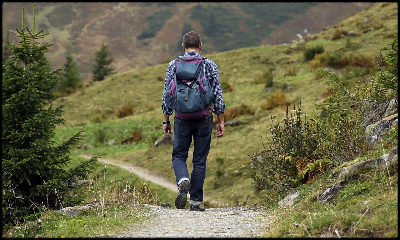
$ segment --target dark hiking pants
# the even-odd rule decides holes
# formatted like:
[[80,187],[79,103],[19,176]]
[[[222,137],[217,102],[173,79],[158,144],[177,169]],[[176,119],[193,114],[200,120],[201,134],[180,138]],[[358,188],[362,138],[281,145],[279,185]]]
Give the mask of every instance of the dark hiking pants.
[[[189,178],[191,187],[189,192],[191,201],[203,201],[203,187],[206,171],[206,161],[210,149],[211,137],[213,126],[213,115],[209,115],[201,119],[191,120],[182,120],[175,117],[174,122],[174,137],[172,157],[172,161],[177,183],[183,178]],[[190,179],[186,162],[188,157],[188,152],[192,141],[192,137],[194,141],[193,162],[193,168]]]

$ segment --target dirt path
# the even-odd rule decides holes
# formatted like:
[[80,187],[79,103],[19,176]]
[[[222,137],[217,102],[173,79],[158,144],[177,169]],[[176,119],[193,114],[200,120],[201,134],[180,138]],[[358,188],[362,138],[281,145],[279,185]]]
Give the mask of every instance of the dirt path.
[[[246,207],[209,208],[202,212],[194,212],[187,209],[164,208],[160,206],[149,205],[145,205],[148,210],[145,214],[150,217],[149,220],[135,224],[123,232],[116,234],[98,236],[96,237],[116,238],[135,237],[144,238],[200,238],[227,237],[232,238],[241,237],[262,237],[262,233],[268,230],[270,221],[266,212]],[[147,169],[118,161],[114,159],[102,158],[97,158],[101,162],[115,165],[134,173],[144,179],[165,187],[176,192],[177,188],[176,184],[172,183],[165,179],[150,173]],[[91,155],[78,155],[88,159],[92,157]]]
[[151,216],[149,220],[135,224],[122,233],[117,234],[103,235],[98,237],[119,238],[202,238],[227,237],[231,238],[262,237],[263,233],[267,232],[271,224],[271,220],[266,212],[244,207],[211,208],[207,209],[203,212],[190,211],[186,209],[181,209],[163,208],[159,206],[147,205],[148,210],[145,215]]
[[[129,171],[137,175],[145,180],[149,181],[164,187],[172,191],[176,192],[177,190],[177,185],[174,183],[169,182],[169,181],[162,177],[156,176],[156,175],[149,172],[148,169],[136,166],[134,166],[128,163],[123,163],[114,159],[102,158],[98,158],[98,162],[99,161],[109,164],[115,165],[119,167]],[[93,156],[91,155],[78,155],[80,156],[89,159]]]

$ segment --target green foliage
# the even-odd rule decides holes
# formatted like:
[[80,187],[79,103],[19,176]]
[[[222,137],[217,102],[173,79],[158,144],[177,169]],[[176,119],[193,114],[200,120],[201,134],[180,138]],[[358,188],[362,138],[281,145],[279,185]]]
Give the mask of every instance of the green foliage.
[[285,81],[282,85],[282,90],[286,90],[288,87],[288,85]]
[[61,83],[58,89],[58,91],[71,93],[79,82],[80,82],[81,78],[80,79],[80,74],[73,57],[71,53],[69,51],[66,56],[66,62],[64,63],[62,76],[63,74],[63,80],[62,78]]
[[92,76],[93,81],[102,81],[107,76],[115,73],[115,68],[111,66],[110,66],[113,61],[113,59],[106,45],[102,44],[101,49],[95,53],[95,61],[92,68],[93,78]]
[[337,166],[353,159],[366,151],[366,145],[365,141],[364,130],[361,125],[362,118],[367,110],[366,106],[360,101],[363,97],[365,93],[363,90],[359,91],[354,95],[350,93],[348,89],[344,86],[343,81],[339,79],[337,75],[328,72],[320,71],[319,73],[328,78],[331,84],[331,88],[334,89],[333,94],[329,95],[327,99],[321,104],[317,105],[317,109],[321,110],[321,114],[318,120],[323,130],[322,140],[320,147],[321,151],[327,153],[327,157],[334,160],[334,165]]
[[104,128],[100,128],[94,131],[95,142],[101,144],[105,142],[107,135],[107,130]]
[[[272,139],[268,148],[260,154],[253,154],[250,158],[252,163],[251,170],[254,185],[259,190],[264,190],[275,196],[268,199],[275,201],[284,195],[289,189],[297,184],[306,180],[309,182],[322,174],[367,152],[364,129],[361,124],[363,118],[373,105],[377,103],[377,99],[385,101],[393,97],[397,98],[397,95],[388,95],[387,91],[397,89],[397,68],[389,64],[397,64],[397,38],[396,38],[388,55],[389,71],[383,69],[383,59],[381,65],[381,71],[376,75],[384,77],[371,85],[371,83],[357,84],[355,94],[346,87],[344,81],[335,74],[325,71],[319,71],[318,74],[328,79],[330,83],[332,91],[323,103],[316,105],[321,114],[308,120],[301,110],[301,104],[290,118],[287,109],[283,127],[280,123],[271,126]],[[357,189],[355,193],[362,192],[364,188]]]
[[252,183],[258,191],[266,191],[267,199],[266,197],[267,204],[271,204],[275,201],[285,196],[291,188],[296,187],[298,182],[296,164],[290,157],[286,157],[279,152],[279,149],[275,148],[271,145],[268,149],[260,153],[256,153],[250,156],[251,165],[251,178],[254,179]]
[[[62,107],[53,109],[51,103],[54,98],[52,92],[60,80],[60,69],[51,72],[49,63],[44,56],[51,44],[45,43],[39,46],[37,39],[42,39],[45,35],[42,30],[35,34],[35,23],[32,31],[28,28],[24,29],[24,21],[22,21],[22,29],[14,32],[20,39],[18,45],[11,44],[11,57],[6,63],[2,81],[2,183],[3,195],[2,208],[3,226],[9,222],[17,223],[27,216],[38,212],[44,208],[54,208],[63,203],[63,197],[67,195],[72,183],[78,178],[86,176],[87,172],[95,165],[96,157],[72,169],[67,170],[63,168],[70,160],[69,152],[71,146],[79,140],[80,132],[76,133],[66,141],[57,146],[53,140],[55,125],[65,122],[60,116],[62,112]],[[46,107],[50,102],[50,107]]]
[[310,60],[314,59],[315,55],[320,54],[324,52],[324,48],[321,44],[321,46],[311,47],[313,48],[308,48],[303,51],[304,60],[306,61],[310,61]]
[[379,102],[382,102],[388,99],[396,97],[397,100],[398,82],[398,35],[396,35],[394,41],[390,45],[390,49],[384,48],[384,50],[389,50],[388,54],[386,55],[386,59],[383,57],[381,52],[379,53],[378,60],[378,64],[379,70],[378,74],[372,84],[372,88],[373,90],[372,95],[372,99]]
[[265,72],[257,78],[256,78],[254,82],[257,83],[265,83],[265,88],[268,88],[273,86],[273,73],[271,71],[267,71]]
[[136,39],[141,40],[154,37],[157,33],[157,32],[161,30],[164,24],[173,14],[171,11],[167,10],[160,10],[151,16],[147,18],[147,24],[144,28],[142,32]]

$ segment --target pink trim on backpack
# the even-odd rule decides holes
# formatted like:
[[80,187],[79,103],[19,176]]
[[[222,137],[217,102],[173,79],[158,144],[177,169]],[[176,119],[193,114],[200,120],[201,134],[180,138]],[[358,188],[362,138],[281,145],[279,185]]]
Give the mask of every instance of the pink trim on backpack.
[[206,93],[206,90],[205,90],[203,81],[207,79],[206,78],[204,75],[200,80],[200,89],[203,94]]
[[176,114],[175,114],[177,118],[182,120],[195,119],[199,119],[207,116],[209,112],[210,107],[207,107],[206,109],[200,112],[192,113],[180,113],[176,112]]
[[170,81],[171,89],[169,91],[169,96],[172,97],[175,93],[175,87],[176,89],[174,80],[172,80]]

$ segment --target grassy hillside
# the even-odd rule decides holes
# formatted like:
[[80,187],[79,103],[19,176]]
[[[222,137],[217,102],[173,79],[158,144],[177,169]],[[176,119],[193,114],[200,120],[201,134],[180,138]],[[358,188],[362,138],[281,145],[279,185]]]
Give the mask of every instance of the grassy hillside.
[[[380,3],[374,5],[367,10],[353,16],[319,33],[308,37],[305,42],[299,42],[289,45],[265,46],[246,48],[206,55],[218,65],[221,81],[223,82],[224,98],[227,108],[231,113],[240,108],[250,110],[250,114],[235,117],[248,123],[237,127],[227,126],[225,136],[218,140],[213,132],[211,148],[208,160],[205,190],[212,199],[205,199],[229,203],[234,201],[233,191],[237,192],[241,201],[250,195],[250,202],[255,202],[257,197],[252,188],[249,173],[249,154],[263,149],[263,142],[269,135],[270,117],[275,116],[278,120],[282,120],[286,109],[285,105],[268,110],[265,106],[271,103],[284,103],[285,99],[280,99],[276,96],[283,96],[291,103],[301,100],[303,109],[308,112],[312,112],[315,104],[322,101],[327,87],[325,80],[318,79],[312,70],[310,62],[304,61],[304,51],[321,45],[328,54],[350,57],[360,56],[372,63],[376,53],[391,42],[397,31],[397,3]],[[97,82],[68,97],[58,99],[53,105],[65,105],[63,118],[66,119],[66,124],[58,128],[56,139],[64,140],[79,130],[84,130],[84,138],[82,144],[92,144],[88,149],[75,149],[74,154],[84,153],[101,154],[147,168],[165,177],[173,182],[175,178],[171,165],[172,145],[153,147],[154,140],[163,135],[161,122],[162,114],[160,104],[167,62],[157,66],[134,70],[114,75],[101,82]],[[337,70],[339,75],[345,77],[351,82],[357,81],[360,72],[365,80],[374,70],[365,71],[365,67],[349,66]],[[272,92],[264,93],[265,81],[261,78],[262,74],[269,71],[273,74]],[[134,114],[128,117],[118,118],[116,112],[124,106],[132,106]],[[142,140],[137,143],[121,144],[124,139],[132,136],[136,131],[142,134]],[[107,142],[114,139],[118,145],[108,146]],[[224,158],[224,163],[221,167],[216,158]],[[225,175],[218,177],[217,170],[222,170]],[[342,34],[346,32],[354,31],[354,36]],[[98,137],[102,134],[106,135],[102,143]],[[316,70],[328,67],[320,66]],[[228,91],[229,85],[234,91]],[[188,162],[190,167],[191,153]],[[285,85],[291,86],[285,89]]]
[[[220,52],[245,47],[256,46],[267,43],[278,43],[289,42],[306,28],[310,33],[314,33],[329,25],[336,23],[343,18],[360,11],[371,3],[215,3],[76,3],[36,3],[36,27],[50,33],[46,41],[56,44],[49,51],[48,58],[54,68],[60,68],[65,61],[66,52],[71,51],[78,64],[83,80],[89,80],[91,67],[94,57],[94,53],[99,50],[102,43],[108,44],[114,58],[114,65],[118,72],[123,72],[136,68],[142,68],[159,64],[172,57],[181,49],[180,45],[182,33],[190,30],[194,30],[200,33],[207,48],[204,49],[204,53]],[[32,3],[10,3],[3,3],[3,32],[10,29],[14,30],[21,27],[21,8],[25,7],[26,25],[32,27]]]

